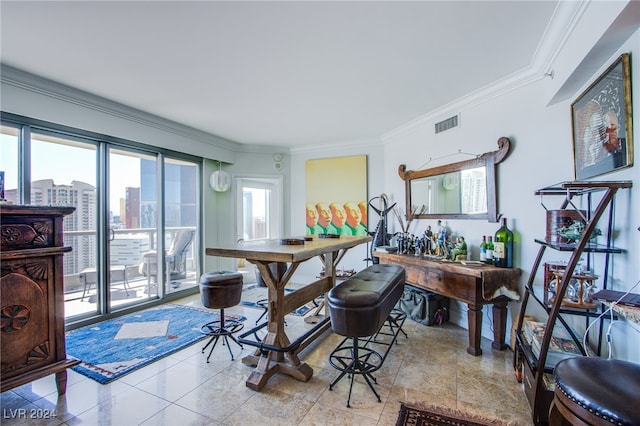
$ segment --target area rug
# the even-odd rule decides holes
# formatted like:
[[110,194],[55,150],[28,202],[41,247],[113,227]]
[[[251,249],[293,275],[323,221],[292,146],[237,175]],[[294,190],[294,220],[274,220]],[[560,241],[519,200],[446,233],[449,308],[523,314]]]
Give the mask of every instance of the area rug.
[[[206,323],[219,319],[219,314],[215,311],[174,304],[167,304],[144,310],[70,331],[66,335],[67,356],[82,360],[79,365],[72,367],[73,370],[102,384],[106,384],[142,367],[208,337],[200,332],[200,327]],[[226,319],[243,321],[247,318],[241,316],[225,314]]]
[[395,426],[497,426],[510,426],[511,424],[498,419],[492,419],[476,414],[464,412],[464,411],[441,406],[431,405],[418,406],[402,403],[397,421]]

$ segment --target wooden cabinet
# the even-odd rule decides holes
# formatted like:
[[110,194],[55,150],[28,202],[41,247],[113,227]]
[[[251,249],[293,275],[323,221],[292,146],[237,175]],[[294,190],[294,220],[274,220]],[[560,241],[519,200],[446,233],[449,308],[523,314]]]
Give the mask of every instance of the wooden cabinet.
[[67,369],[80,361],[67,359],[65,345],[63,281],[63,254],[72,248],[63,246],[63,217],[74,212],[73,207],[6,206],[0,207],[0,314],[1,318],[0,333],[1,368],[0,373],[0,393],[55,372],[58,394],[66,392]]
[[[524,391],[532,411],[532,419],[535,424],[546,424],[553,395],[553,371],[557,362],[568,357],[586,355],[581,338],[571,327],[568,320],[569,314],[596,318],[599,314],[596,305],[583,298],[584,291],[578,291],[578,301],[566,300],[567,289],[578,281],[583,289],[600,277],[576,273],[576,267],[585,253],[594,256],[597,252],[605,257],[601,288],[607,288],[607,268],[609,256],[624,251],[612,245],[613,204],[614,196],[618,190],[632,187],[631,181],[583,182],[564,183],[536,191],[536,196],[563,196],[560,208],[563,217],[574,217],[582,222],[575,228],[583,231],[576,241],[553,237],[557,231],[548,227],[545,239],[535,240],[539,249],[527,282],[516,329],[516,349],[514,353],[514,367],[522,373]],[[605,244],[597,244],[592,238],[599,222],[608,210],[609,215],[604,237]],[[547,249],[553,252],[565,252],[570,256],[566,263],[542,263]],[[546,313],[547,318],[535,322],[525,319],[531,301],[543,309],[537,311]],[[540,269],[544,270],[544,286],[533,286]],[[553,297],[549,297],[549,286],[553,276],[554,292]],[[587,210],[577,210],[580,204],[585,206]]]

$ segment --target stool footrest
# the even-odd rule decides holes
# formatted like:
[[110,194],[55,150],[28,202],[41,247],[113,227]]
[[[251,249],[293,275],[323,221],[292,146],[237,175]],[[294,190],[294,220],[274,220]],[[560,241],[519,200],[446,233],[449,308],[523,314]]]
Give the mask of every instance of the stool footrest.
[[[346,375],[350,375],[350,387],[346,406],[350,409],[350,401],[353,383],[355,375],[361,374],[380,403],[380,397],[373,385],[378,383],[372,374],[382,366],[391,348],[396,341],[399,333],[407,334],[401,329],[407,315],[400,311],[393,310],[381,328],[373,335],[366,338],[352,337],[345,337],[341,343],[333,350],[329,357],[329,363],[341,373],[330,383],[329,391]],[[371,346],[374,345],[381,345],[386,346],[383,356]],[[379,338],[390,335],[391,340]]]
[[238,321],[230,320],[223,323],[220,321],[213,321],[201,326],[200,332],[204,334],[209,336],[224,335],[230,335],[244,328],[244,324]]

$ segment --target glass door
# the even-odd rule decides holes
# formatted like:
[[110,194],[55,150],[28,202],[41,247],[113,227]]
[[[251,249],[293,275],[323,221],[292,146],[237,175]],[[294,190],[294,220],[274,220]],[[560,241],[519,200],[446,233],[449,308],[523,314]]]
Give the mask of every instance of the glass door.
[[64,255],[64,284],[65,318],[98,313],[99,286],[97,285],[98,243],[98,214],[96,185],[97,175],[97,145],[93,143],[50,134],[32,133],[29,146],[31,151],[30,174],[30,205],[54,205],[75,207],[75,212],[64,219],[64,244],[72,247],[72,251]]
[[108,281],[109,295],[109,305],[112,310],[117,308],[139,303],[158,296],[158,278],[162,272],[158,265],[162,258],[158,245],[157,188],[157,156],[136,151],[110,147],[108,151],[108,227],[109,277]]
[[170,293],[194,287],[198,284],[197,274],[198,262],[196,247],[196,228],[198,221],[198,164],[173,158],[164,158],[164,202],[165,268],[165,293]]
[[279,238],[282,227],[282,209],[281,204],[282,180],[278,178],[236,178],[237,206],[237,239],[247,241],[254,240]]

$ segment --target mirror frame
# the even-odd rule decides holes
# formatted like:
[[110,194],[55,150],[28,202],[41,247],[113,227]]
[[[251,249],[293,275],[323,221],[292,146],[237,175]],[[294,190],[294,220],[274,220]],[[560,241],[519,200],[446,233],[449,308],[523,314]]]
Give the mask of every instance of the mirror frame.
[[[498,222],[499,218],[497,205],[496,176],[496,165],[500,163],[506,157],[510,150],[511,142],[509,138],[505,137],[500,137],[497,142],[499,149],[491,152],[485,153],[473,159],[444,165],[428,169],[418,170],[417,171],[407,170],[405,165],[401,164],[398,169],[398,173],[401,179],[405,181],[406,216],[407,220],[419,219],[438,218],[469,219],[487,220],[490,222]],[[444,174],[474,168],[486,166],[487,208],[487,214],[481,214],[450,213],[444,214],[411,214],[411,180]]]

